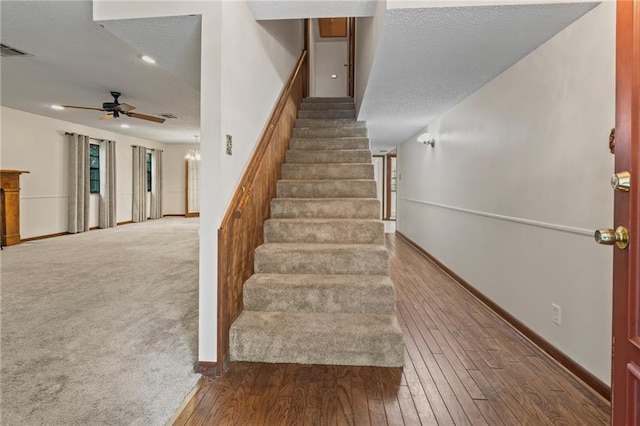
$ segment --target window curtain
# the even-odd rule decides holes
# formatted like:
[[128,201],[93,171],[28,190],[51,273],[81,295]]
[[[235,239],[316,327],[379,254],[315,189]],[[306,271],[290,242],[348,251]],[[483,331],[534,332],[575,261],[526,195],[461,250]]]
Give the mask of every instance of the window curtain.
[[142,222],[147,220],[146,207],[147,190],[146,167],[146,154],[147,150],[145,147],[137,146],[133,146],[133,189],[132,212],[132,222]]
[[101,182],[100,189],[99,218],[99,227],[102,228],[116,227],[116,177],[115,154],[115,148],[116,142],[109,140],[101,140],[100,147],[101,152],[100,177]]
[[68,181],[68,190],[69,194],[68,203],[68,233],[77,233],[84,232],[89,230],[89,198],[90,194],[89,177],[89,149],[90,139],[88,136],[72,133],[67,135],[69,146]]
[[152,152],[151,164],[152,166],[152,182],[150,202],[150,219],[158,219],[163,217],[162,207],[162,151],[155,148]]

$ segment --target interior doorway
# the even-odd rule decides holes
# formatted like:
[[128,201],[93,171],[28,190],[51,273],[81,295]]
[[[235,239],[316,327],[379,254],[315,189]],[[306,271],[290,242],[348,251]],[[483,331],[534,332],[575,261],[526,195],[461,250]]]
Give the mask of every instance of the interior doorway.
[[352,59],[352,50],[355,18],[318,18],[311,21],[309,32],[309,41],[310,69],[311,73],[310,80],[310,97],[343,97],[352,96],[352,80],[353,68]]

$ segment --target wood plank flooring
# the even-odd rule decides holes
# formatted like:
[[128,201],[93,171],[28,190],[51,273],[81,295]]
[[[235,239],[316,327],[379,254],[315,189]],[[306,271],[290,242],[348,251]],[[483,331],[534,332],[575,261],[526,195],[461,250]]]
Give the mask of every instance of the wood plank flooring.
[[498,317],[417,251],[397,236],[387,235],[387,246],[391,253],[391,268],[398,295],[398,316],[404,331],[405,349],[405,368],[391,368],[247,363],[233,363],[225,376],[217,380],[208,379],[183,410],[173,425],[507,425],[608,425],[610,412],[609,403],[568,373]]

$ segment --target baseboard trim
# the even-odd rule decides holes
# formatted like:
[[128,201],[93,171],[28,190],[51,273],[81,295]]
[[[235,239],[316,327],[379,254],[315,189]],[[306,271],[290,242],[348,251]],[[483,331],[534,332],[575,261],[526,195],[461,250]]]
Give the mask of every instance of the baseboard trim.
[[118,226],[130,224],[133,224],[133,221],[131,220],[127,220],[129,221],[118,222],[117,225]]
[[200,215],[200,213],[199,212],[196,212],[192,213],[187,213],[184,215],[186,218],[199,217]]
[[215,362],[198,361],[196,365],[196,371],[204,376],[209,377],[217,377],[217,363]]
[[40,240],[68,235],[69,235],[69,233],[65,231],[66,232],[61,232],[57,233],[49,234],[33,237],[25,238],[21,239],[21,242],[26,242]]
[[163,217],[185,217],[185,214],[163,214]]
[[424,249],[405,235],[396,230],[396,234],[423,255],[435,264],[455,281],[478,299],[505,321],[565,368],[597,393],[608,401],[611,401],[611,388],[583,367],[577,363],[523,323],[482,293]]

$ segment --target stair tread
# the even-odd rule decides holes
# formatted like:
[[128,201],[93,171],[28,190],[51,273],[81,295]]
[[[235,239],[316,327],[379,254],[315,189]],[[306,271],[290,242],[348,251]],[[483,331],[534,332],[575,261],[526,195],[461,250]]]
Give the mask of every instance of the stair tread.
[[377,286],[393,287],[393,283],[390,277],[385,275],[368,275],[364,274],[360,275],[332,274],[285,274],[263,273],[255,273],[246,281],[245,286],[275,287],[280,288],[286,287],[291,288],[326,287],[343,286],[369,288]]
[[384,245],[372,244],[346,244],[324,243],[264,243],[257,248],[256,251],[321,251],[325,252],[336,251],[359,251],[382,252],[386,252],[386,248]]
[[366,335],[378,335],[382,332],[393,334],[402,333],[401,329],[395,315],[381,314],[302,312],[243,311],[236,321],[233,326],[237,331],[244,328],[267,334],[271,333],[280,335],[303,336],[319,333],[327,335],[347,335],[354,334],[359,336]]
[[364,222],[377,223],[381,221],[378,219],[369,219],[347,218],[270,218],[265,221],[268,222],[297,222],[311,224],[339,223],[362,223]]

